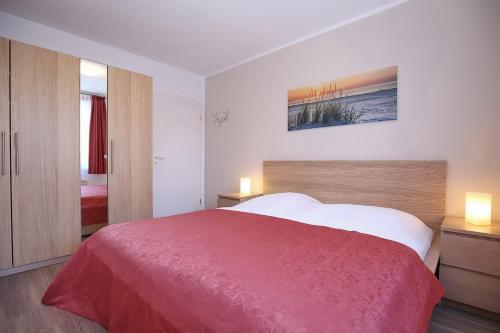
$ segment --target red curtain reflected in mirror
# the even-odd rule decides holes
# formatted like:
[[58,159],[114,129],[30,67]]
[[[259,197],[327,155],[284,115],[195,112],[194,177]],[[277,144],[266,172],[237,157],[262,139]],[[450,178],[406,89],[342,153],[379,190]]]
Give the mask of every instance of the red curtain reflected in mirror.
[[88,174],[107,174],[106,160],[107,126],[106,103],[104,97],[96,96],[92,95],[91,104],[90,131],[89,134],[89,159]]

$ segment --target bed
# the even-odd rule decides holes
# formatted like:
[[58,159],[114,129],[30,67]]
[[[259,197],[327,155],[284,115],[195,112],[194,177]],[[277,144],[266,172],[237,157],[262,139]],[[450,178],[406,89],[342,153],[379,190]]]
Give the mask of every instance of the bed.
[[447,168],[447,162],[439,160],[419,160],[417,161],[263,161],[263,184],[264,194],[269,194],[283,192],[297,192],[309,195],[324,203],[331,204],[355,204],[385,207],[400,210],[416,216],[434,231],[434,238],[424,262],[434,273],[437,268],[439,258],[440,234],[440,227],[445,215],[445,207]]
[[[215,331],[226,332],[259,331],[314,332],[323,331],[356,332],[425,332],[434,307],[444,292],[429,266],[423,263],[429,253],[421,253],[399,242],[364,233],[238,210],[209,209],[165,218],[129,222],[106,227],[89,238],[63,268],[43,297],[43,303],[70,311],[95,321],[115,332]],[[394,208],[397,216],[410,215],[436,229],[444,214],[444,197],[447,163],[434,161],[352,162],[327,161],[321,162],[264,162],[264,193],[301,192],[299,202],[281,201],[292,208],[282,207],[284,211],[291,211],[310,201],[309,219],[318,207],[323,212],[323,203],[312,202],[317,199],[326,204],[353,204]],[[342,205],[324,207],[338,210]],[[403,206],[408,213],[398,211]],[[363,179],[373,182],[363,184]]]
[[81,214],[82,234],[84,235],[92,233],[96,231],[107,224],[108,218],[107,219],[108,212],[107,208],[108,204],[107,199],[107,185],[81,185]]

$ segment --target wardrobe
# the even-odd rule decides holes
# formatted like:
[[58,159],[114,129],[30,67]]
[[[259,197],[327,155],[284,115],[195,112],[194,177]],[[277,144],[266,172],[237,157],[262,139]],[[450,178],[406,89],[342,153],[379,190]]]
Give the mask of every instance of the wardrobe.
[[[0,37],[0,154],[0,276],[50,263],[72,254],[81,243],[79,138],[80,64],[79,58]],[[108,66],[108,199],[110,223],[149,218],[152,213],[152,78],[148,76]]]

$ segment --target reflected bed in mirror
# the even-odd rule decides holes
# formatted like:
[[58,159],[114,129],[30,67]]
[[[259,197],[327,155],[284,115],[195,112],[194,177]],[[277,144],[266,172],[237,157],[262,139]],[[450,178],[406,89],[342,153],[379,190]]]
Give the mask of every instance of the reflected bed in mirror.
[[90,235],[108,224],[107,170],[106,154],[107,149],[107,66],[82,59],[80,65],[80,163],[81,185],[81,213],[82,235]]

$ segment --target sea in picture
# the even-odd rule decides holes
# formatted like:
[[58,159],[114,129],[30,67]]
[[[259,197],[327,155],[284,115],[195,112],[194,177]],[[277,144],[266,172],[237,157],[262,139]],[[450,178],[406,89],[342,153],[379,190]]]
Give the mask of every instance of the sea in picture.
[[293,89],[288,92],[288,131],[313,128],[384,121],[397,119],[397,67],[393,66],[324,83],[320,85]]

